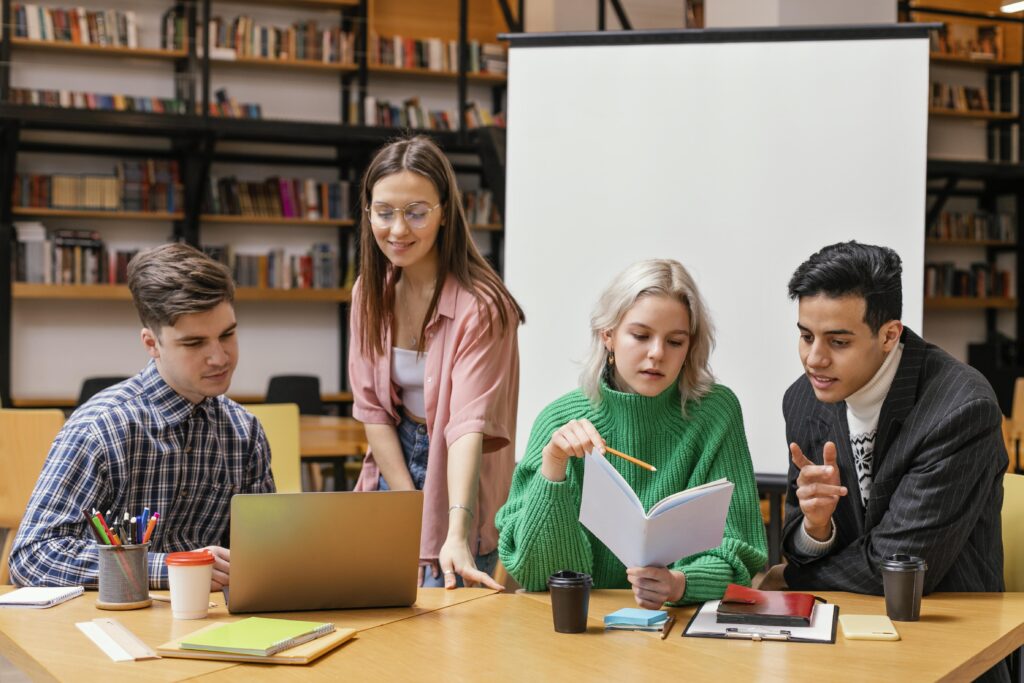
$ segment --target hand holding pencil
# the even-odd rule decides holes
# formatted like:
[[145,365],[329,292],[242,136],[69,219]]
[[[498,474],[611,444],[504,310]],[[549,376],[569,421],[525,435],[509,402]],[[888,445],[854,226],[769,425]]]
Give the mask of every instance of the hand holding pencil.
[[589,421],[581,418],[569,422],[554,432],[542,452],[543,461],[541,471],[544,476],[554,482],[564,481],[569,458],[574,457],[582,458],[588,453],[595,450],[601,453],[611,453],[651,472],[657,471],[655,467],[639,459],[607,446],[603,438]]

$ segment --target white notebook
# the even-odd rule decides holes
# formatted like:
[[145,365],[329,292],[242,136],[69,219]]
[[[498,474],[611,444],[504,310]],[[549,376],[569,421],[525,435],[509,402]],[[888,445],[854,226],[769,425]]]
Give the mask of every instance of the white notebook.
[[85,588],[81,586],[73,587],[23,587],[0,596],[0,607],[49,608],[83,594]]
[[666,566],[684,557],[716,547],[721,544],[734,485],[725,478],[670,495],[657,503],[646,514],[642,504],[627,482],[602,455],[592,451],[585,458],[582,498],[579,521],[613,552],[626,567]]

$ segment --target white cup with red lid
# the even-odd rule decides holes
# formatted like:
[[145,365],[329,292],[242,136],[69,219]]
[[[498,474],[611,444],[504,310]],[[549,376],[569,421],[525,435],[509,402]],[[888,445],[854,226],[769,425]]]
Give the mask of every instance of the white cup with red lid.
[[168,569],[172,611],[174,619],[199,619],[206,618],[208,614],[209,598],[214,560],[213,554],[206,550],[178,552],[167,554],[165,561]]

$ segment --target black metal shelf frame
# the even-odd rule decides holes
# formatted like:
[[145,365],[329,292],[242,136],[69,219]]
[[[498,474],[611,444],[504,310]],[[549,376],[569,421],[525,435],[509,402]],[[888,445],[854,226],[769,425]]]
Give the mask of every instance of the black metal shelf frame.
[[[357,70],[340,74],[339,86],[343,120],[337,124],[259,119],[228,119],[209,115],[211,72],[209,37],[205,30],[202,54],[197,50],[199,21],[208,27],[214,0],[174,0],[174,6],[185,15],[190,47],[185,58],[174,61],[177,96],[186,102],[188,114],[176,115],[118,111],[99,111],[10,104],[12,0],[0,0],[0,235],[0,406],[11,407],[11,351],[12,277],[10,254],[16,243],[11,197],[18,156],[21,152],[174,158],[179,162],[185,194],[184,219],[174,222],[175,238],[197,246],[200,241],[201,203],[211,164],[218,162],[328,166],[337,168],[339,177],[357,183],[357,173],[368,164],[374,149],[409,130],[364,126],[364,103],[369,77],[367,46],[368,0],[359,0],[354,15],[343,7],[340,20],[357,33]],[[426,131],[447,153],[471,153],[482,159],[478,168],[460,170],[479,173],[494,195],[500,214],[504,216],[504,131],[466,129],[469,6],[467,0],[460,0],[459,32],[458,131]],[[170,149],[25,140],[22,133],[36,130],[107,134],[122,137],[164,138],[170,141]],[[331,148],[334,153],[331,157],[219,150],[219,143],[252,142]],[[347,386],[348,303],[338,304],[340,386]],[[358,230],[350,227],[337,228],[341,273],[347,273],[349,248],[353,241],[358,254]],[[518,0],[516,21],[507,0],[497,0],[510,31],[522,31],[525,0]],[[346,122],[352,81],[358,83],[359,122]],[[503,234],[493,231],[490,237],[494,253],[499,255]],[[503,84],[492,87],[496,111],[501,101]]]

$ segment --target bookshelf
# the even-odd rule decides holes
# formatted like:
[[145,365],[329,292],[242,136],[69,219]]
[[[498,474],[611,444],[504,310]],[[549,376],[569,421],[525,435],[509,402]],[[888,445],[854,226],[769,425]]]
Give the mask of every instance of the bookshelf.
[[[332,310],[339,342],[335,354],[341,391],[328,393],[341,402],[350,401],[345,374],[351,254],[356,248],[356,222],[350,219],[214,214],[203,210],[205,183],[216,168],[230,165],[241,179],[259,180],[296,167],[309,168],[308,175],[351,181],[353,203],[357,178],[377,147],[406,130],[362,125],[363,100],[377,85],[408,88],[411,95],[427,85],[444,91],[459,112],[467,109],[470,88],[485,89],[497,110],[507,84],[504,75],[467,73],[465,61],[454,73],[371,64],[362,56],[354,64],[257,57],[216,58],[204,43],[203,27],[215,13],[228,17],[266,10],[279,25],[287,25],[306,10],[353,31],[365,44],[370,31],[422,39],[434,35],[466,45],[472,40],[495,42],[496,33],[518,29],[506,1],[470,0],[437,10],[412,0],[259,0],[243,3],[230,0],[200,0],[182,5],[170,0],[135,5],[133,11],[159,16],[171,7],[182,6],[187,35],[182,49],[165,49],[141,42],[139,47],[85,45],[13,37],[10,0],[0,0],[4,20],[0,35],[0,245],[0,329],[0,397],[6,405],[26,406],[65,399],[32,398],[12,392],[12,316],[16,305],[23,310],[118,310],[131,298],[124,284],[65,285],[13,282],[9,249],[14,243],[13,220],[42,220],[48,229],[83,224],[159,242],[162,234],[197,245],[208,244],[212,233],[243,242],[254,232],[268,239],[325,239],[337,245],[340,276],[336,287],[313,289],[238,287],[236,301],[266,319],[291,311],[306,311],[322,319],[326,310]],[[43,155],[70,155],[76,159],[162,158],[179,163],[184,199],[181,210],[175,212],[83,210],[15,206],[10,198],[13,177],[26,159]],[[35,53],[49,65],[63,60],[85,69],[95,64],[129,74],[136,68],[164,69],[154,79],[187,104],[181,114],[75,108],[11,103],[11,87],[41,87],[17,81],[19,64]],[[288,115],[262,118],[228,118],[210,113],[216,79],[294,80],[317,90],[333,91],[340,106],[333,120],[306,120]],[[482,187],[491,187],[500,210],[503,203],[503,133],[465,128],[459,116],[455,130],[428,132],[444,150],[458,155],[460,180],[479,178]],[[471,226],[499,255],[503,239],[502,223],[487,221]],[[347,97],[356,103],[360,118],[346,121]],[[89,0],[88,10],[103,9],[103,0]]]
[[[978,368],[991,382],[1005,410],[1008,404],[1013,380],[1021,369],[1006,364],[1007,357],[1024,358],[1024,285],[1020,282],[1024,271],[1024,142],[1021,138],[1024,64],[1024,23],[1019,15],[1000,13],[998,0],[928,0],[899,3],[902,21],[942,22],[944,31],[932,32],[928,175],[925,253],[926,259],[924,312],[925,337]],[[1014,347],[1013,354],[1004,353],[1007,345]]]

